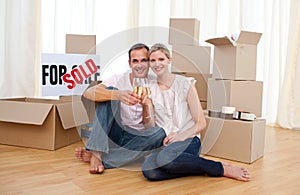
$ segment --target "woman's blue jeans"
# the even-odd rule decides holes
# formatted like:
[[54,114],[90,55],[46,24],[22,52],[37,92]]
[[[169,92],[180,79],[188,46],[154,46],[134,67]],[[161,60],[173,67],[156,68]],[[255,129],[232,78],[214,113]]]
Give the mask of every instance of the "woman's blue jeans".
[[221,163],[206,159],[199,156],[201,149],[201,143],[199,137],[195,137],[182,141],[175,142],[163,148],[159,151],[155,152],[148,157],[143,164],[142,169],[143,174],[147,179],[155,181],[176,178],[193,175],[206,175],[214,177],[219,177],[223,176],[224,171],[223,167]]
[[166,135],[164,130],[159,127],[155,127],[145,130],[141,132],[126,126],[122,126],[120,122],[120,101],[107,101],[105,102],[99,102],[97,106],[93,123],[93,129],[90,135],[86,148],[91,151],[97,151],[102,153],[101,157],[105,168],[119,167],[144,157],[158,148],[162,146],[162,142]]

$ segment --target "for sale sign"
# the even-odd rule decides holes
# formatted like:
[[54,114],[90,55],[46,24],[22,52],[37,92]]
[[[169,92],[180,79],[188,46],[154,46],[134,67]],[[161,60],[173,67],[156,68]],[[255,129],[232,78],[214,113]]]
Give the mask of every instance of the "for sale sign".
[[57,54],[43,53],[41,63],[41,74],[42,92],[42,96],[52,96],[75,95],[81,95],[86,88],[90,82],[100,80],[100,59],[99,55],[73,54]]

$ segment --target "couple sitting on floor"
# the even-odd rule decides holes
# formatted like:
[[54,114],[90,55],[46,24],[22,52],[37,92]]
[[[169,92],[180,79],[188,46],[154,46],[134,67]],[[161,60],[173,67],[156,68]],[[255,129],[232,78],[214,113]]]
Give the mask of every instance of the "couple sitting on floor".
[[[148,180],[163,180],[192,175],[206,175],[214,177],[227,177],[243,181],[250,181],[250,175],[247,170],[224,162],[218,162],[200,157],[201,146],[200,133],[206,126],[206,122],[196,89],[194,79],[173,74],[168,71],[172,60],[169,50],[165,45],[157,43],[149,49],[146,45],[139,43],[132,46],[128,52],[129,58],[128,62],[132,72],[113,76],[99,84],[86,90],[83,96],[88,99],[97,102],[96,110],[91,134],[85,148],[76,148],[75,155],[79,160],[90,163],[90,173],[102,173],[105,168],[112,168],[121,167],[143,158],[142,173]],[[137,94],[133,92],[132,82],[135,77],[144,77],[148,78],[151,96],[147,93]],[[156,76],[148,75],[149,65]]]

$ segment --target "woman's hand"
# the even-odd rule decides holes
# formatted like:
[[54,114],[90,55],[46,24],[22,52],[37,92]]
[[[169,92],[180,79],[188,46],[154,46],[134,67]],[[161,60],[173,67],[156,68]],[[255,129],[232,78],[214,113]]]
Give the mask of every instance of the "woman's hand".
[[150,97],[149,99],[148,93],[145,91],[143,91],[140,99],[142,101],[140,103],[143,105],[148,105],[146,104],[152,103],[152,101]]
[[179,141],[183,141],[184,139],[183,140],[177,132],[172,132],[167,136],[166,137],[163,141],[163,143],[165,146],[174,142]]

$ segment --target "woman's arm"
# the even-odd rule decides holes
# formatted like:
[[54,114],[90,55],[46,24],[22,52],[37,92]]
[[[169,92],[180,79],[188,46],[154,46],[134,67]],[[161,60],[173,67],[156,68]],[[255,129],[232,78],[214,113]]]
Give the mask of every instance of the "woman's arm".
[[146,129],[150,128],[156,126],[155,121],[155,109],[151,98],[148,97],[148,95],[144,95],[143,93],[142,98],[142,102],[141,100],[143,111],[143,115],[142,113],[143,119],[143,123]]
[[187,97],[187,100],[191,114],[195,123],[191,128],[185,130],[178,133],[172,133],[167,136],[164,141],[164,144],[168,144],[177,141],[183,141],[187,139],[195,136],[199,134],[206,126],[206,122],[203,110],[201,105],[200,102],[196,88],[194,83],[193,82],[190,86]]

